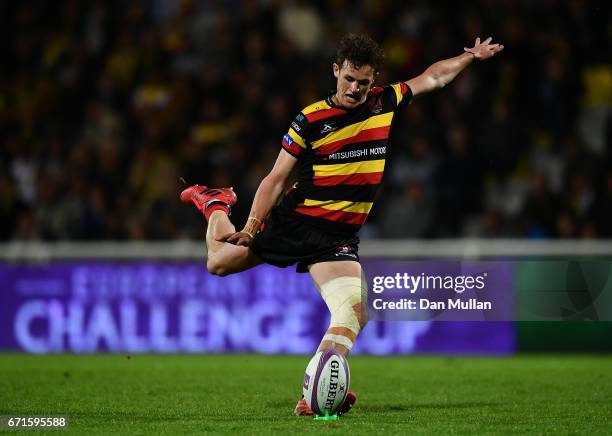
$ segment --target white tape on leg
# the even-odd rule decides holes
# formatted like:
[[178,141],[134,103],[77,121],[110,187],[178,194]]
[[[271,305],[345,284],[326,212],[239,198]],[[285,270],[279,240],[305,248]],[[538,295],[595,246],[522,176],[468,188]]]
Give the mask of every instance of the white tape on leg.
[[323,337],[322,341],[330,341],[341,345],[345,347],[349,350],[351,350],[353,343],[349,338],[343,335],[333,334],[327,334]]
[[331,313],[330,327],[342,327],[350,329],[357,335],[361,329],[360,325],[360,321],[355,309],[355,305],[362,303],[362,285],[361,278],[357,277],[339,277],[328,282],[322,285],[320,289],[321,295],[328,307]]

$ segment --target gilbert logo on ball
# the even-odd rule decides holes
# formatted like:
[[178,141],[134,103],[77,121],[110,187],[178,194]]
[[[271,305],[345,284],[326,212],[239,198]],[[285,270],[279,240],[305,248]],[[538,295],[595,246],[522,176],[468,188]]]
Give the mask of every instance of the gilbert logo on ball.
[[348,392],[350,377],[350,373],[348,363],[345,357],[337,351],[332,349],[326,349],[315,354],[308,365],[304,376],[303,395],[309,407],[318,415],[333,415],[344,401]]

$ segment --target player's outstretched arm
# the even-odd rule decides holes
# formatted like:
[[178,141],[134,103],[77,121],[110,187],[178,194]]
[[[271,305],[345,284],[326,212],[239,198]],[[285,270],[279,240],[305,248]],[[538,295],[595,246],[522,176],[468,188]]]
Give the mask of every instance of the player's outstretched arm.
[[444,87],[449,83],[464,69],[474,60],[485,60],[494,56],[499,52],[503,50],[504,46],[497,43],[492,45],[492,37],[490,37],[481,43],[480,38],[476,38],[474,46],[470,48],[464,47],[464,53],[455,57],[436,62],[432,65],[422,74],[405,82],[411,89],[414,96],[432,91]]
[[267,216],[285,187],[290,174],[298,159],[282,149],[273,168],[267,176],[261,182],[255,195],[249,217],[244,227],[241,231],[224,235],[216,240],[242,246],[249,246],[253,239],[262,222]]

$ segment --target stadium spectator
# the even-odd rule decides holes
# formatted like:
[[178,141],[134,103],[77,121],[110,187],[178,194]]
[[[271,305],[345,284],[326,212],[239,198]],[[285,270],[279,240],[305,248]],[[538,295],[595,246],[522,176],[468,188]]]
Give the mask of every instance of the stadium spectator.
[[[545,174],[551,193],[560,197],[560,204],[578,208],[578,223],[590,223],[596,235],[610,235],[609,224],[603,219],[612,132],[612,37],[607,30],[607,14],[587,2],[510,2],[481,0],[471,5],[448,5],[435,11],[425,1],[398,8],[383,2],[279,2],[109,1],[54,3],[28,0],[2,3],[0,24],[9,37],[0,76],[0,173],[9,178],[16,200],[3,202],[1,239],[8,240],[27,234],[29,238],[58,239],[168,239],[199,236],[199,229],[185,224],[181,215],[168,208],[167,225],[148,224],[151,205],[164,197],[152,179],[130,182],[137,172],[157,170],[147,159],[172,161],[173,171],[196,183],[202,174],[229,172],[245,204],[254,193],[253,180],[275,161],[268,144],[278,144],[277,130],[291,120],[289,108],[306,106],[333,85],[329,80],[317,80],[327,68],[334,40],[346,31],[365,30],[380,40],[388,55],[387,69],[379,80],[411,76],[433,60],[451,54],[456,40],[469,40],[489,29],[499,29],[508,51],[499,62],[468,71],[444,92],[406,110],[393,133],[399,159],[391,159],[387,172],[392,188],[384,192],[379,211],[370,217],[368,234],[380,234],[385,207],[407,179],[395,181],[392,175],[423,167],[422,157],[413,156],[412,141],[420,136],[426,144],[426,156],[440,164],[423,182],[423,190],[435,200],[433,237],[462,237],[474,230],[470,223],[482,222],[491,209],[499,212],[505,234],[520,237],[539,224],[524,212],[531,170]],[[86,221],[75,225],[43,223],[35,211],[37,198],[50,195],[38,180],[50,183],[57,194],[44,200],[64,204],[64,196],[76,199],[68,187],[78,173],[82,199],[70,215]],[[314,24],[311,35],[287,33],[294,18]],[[577,172],[590,176],[585,191],[578,195],[574,181]],[[545,237],[557,238],[556,223],[564,211],[556,209]],[[464,145],[453,145],[452,131],[463,129]],[[97,171],[101,155],[116,163]],[[445,206],[452,199],[467,199],[467,203]],[[464,147],[467,158],[460,159],[455,147]],[[235,217],[244,219],[248,211],[238,208]],[[109,195],[121,184],[121,196]],[[109,143],[115,152],[101,150]]]

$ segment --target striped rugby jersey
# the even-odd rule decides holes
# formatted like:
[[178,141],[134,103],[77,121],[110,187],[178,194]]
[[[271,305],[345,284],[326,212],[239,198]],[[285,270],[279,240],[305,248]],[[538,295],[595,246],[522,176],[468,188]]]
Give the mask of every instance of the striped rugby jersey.
[[400,82],[383,87],[373,87],[364,103],[353,109],[345,109],[334,104],[330,96],[303,109],[292,122],[288,132],[283,138],[282,145],[287,152],[298,158],[297,176],[298,181],[282,200],[283,204],[308,221],[328,232],[340,234],[354,234],[366,220],[382,180],[390,130],[396,110],[411,100],[412,92],[405,83]]

